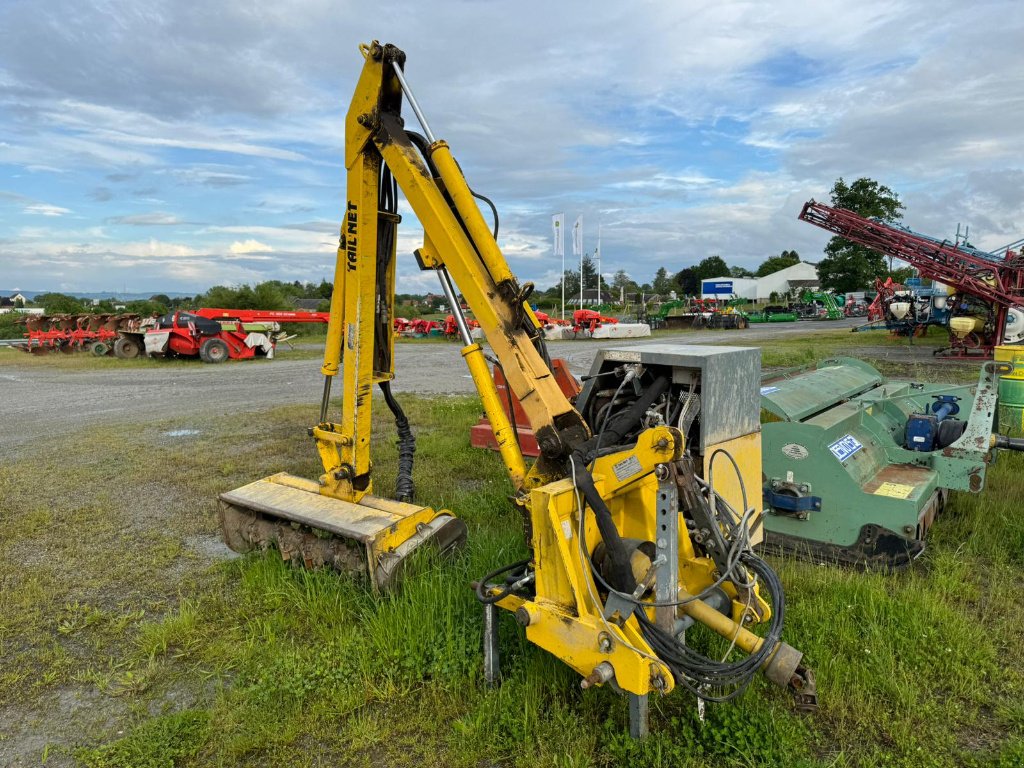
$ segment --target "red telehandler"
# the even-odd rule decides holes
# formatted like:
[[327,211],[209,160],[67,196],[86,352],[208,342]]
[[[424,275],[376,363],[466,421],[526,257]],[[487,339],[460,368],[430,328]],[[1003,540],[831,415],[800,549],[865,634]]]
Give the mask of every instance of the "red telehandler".
[[329,314],[295,311],[226,309],[222,308],[201,308],[191,312],[180,310],[163,316],[156,320],[155,326],[139,332],[122,332],[114,345],[114,353],[118,358],[129,359],[144,354],[155,357],[199,357],[203,362],[218,363],[230,359],[248,359],[258,356],[273,357],[277,342],[283,339],[280,323],[328,323]]

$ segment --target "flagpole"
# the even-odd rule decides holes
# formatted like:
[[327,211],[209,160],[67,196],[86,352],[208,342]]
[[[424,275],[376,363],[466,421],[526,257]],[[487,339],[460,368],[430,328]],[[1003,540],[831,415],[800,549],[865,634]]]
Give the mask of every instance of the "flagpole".
[[585,251],[583,247],[583,238],[582,215],[578,218],[579,226],[579,231],[580,263],[580,308],[582,311],[584,304],[584,257]]
[[565,315],[565,265],[564,242],[564,212],[552,216],[553,234],[553,243],[554,255],[561,258],[561,272],[560,276],[561,298],[561,317],[564,321]]
[[563,249],[561,259],[562,264],[561,271],[561,319],[565,320],[565,264],[564,247]]

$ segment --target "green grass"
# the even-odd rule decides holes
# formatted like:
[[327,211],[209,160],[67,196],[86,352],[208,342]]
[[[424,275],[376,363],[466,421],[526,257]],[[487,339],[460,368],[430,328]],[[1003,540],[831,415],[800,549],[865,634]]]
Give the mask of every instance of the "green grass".
[[[198,436],[170,440],[163,424],[89,429],[61,438],[62,452],[37,444],[0,468],[0,752],[4,750],[4,711],[41,711],[52,744],[44,750],[48,765],[123,766],[277,765],[576,766],[1019,766],[1024,758],[1024,609],[1017,598],[1024,559],[1024,517],[1018,513],[1024,462],[1016,455],[1001,455],[983,496],[958,495],[936,525],[923,561],[907,572],[891,577],[775,560],[787,588],[787,640],[802,651],[816,672],[822,710],[812,718],[793,714],[786,695],[761,679],[735,704],[710,706],[702,724],[692,699],[680,691],[653,703],[653,736],[640,744],[626,738],[626,702],[606,689],[582,693],[568,668],[529,643],[509,616],[501,617],[502,685],[491,689],[482,683],[479,608],[468,585],[472,579],[525,553],[520,516],[506,501],[508,488],[496,455],[470,450],[465,437],[480,408],[471,398],[402,399],[418,432],[417,495],[423,502],[455,511],[471,529],[467,549],[450,561],[423,560],[399,594],[376,599],[358,577],[292,569],[273,554],[224,561],[209,554],[216,537],[215,494],[278,470],[313,478],[319,467],[305,431],[315,407],[278,408],[264,415],[211,419]],[[378,407],[375,476],[381,495],[391,492],[396,462],[392,428]],[[70,695],[91,703],[85,715],[63,716],[55,702]]]

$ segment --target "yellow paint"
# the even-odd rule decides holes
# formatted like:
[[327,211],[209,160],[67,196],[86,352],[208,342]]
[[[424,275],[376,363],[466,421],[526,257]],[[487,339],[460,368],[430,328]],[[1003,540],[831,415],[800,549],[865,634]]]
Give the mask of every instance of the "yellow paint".
[[[708,447],[703,458],[703,476],[706,481],[711,477],[710,473],[712,457],[717,449],[723,449],[733,456],[739,467],[746,493],[747,506],[755,506],[756,512],[751,519],[751,543],[756,546],[763,540],[763,526],[756,525],[762,513],[761,450],[761,436],[759,431],[717,444]],[[743,514],[743,495],[738,477],[732,465],[724,455],[719,454],[714,460],[714,485],[716,492],[721,496],[739,513]]]
[[[630,693],[670,692],[675,680],[646,643],[634,615],[605,619],[589,559],[600,539],[593,513],[582,513],[562,448],[584,442],[590,429],[562,391],[534,343],[539,324],[525,300],[533,286],[517,283],[445,142],[436,141],[430,146],[431,167],[409,139],[397,110],[403,95],[382,45],[361,46],[365,61],[346,119],[347,196],[337,257],[327,345],[322,370],[325,376],[342,376],[340,423],[321,422],[311,431],[325,471],[318,484],[306,480],[302,490],[347,502],[336,506],[336,523],[375,527],[368,543],[370,565],[414,536],[419,526],[447,511],[383,500],[372,495],[370,446],[373,385],[393,377],[393,334],[386,333],[386,349],[380,350],[374,330],[379,312],[393,319],[395,251],[388,254],[385,274],[378,274],[377,229],[395,223],[378,214],[381,165],[386,163],[425,232],[419,256],[426,267],[446,267],[475,316],[546,453],[560,458],[538,460],[528,472],[478,343],[467,346],[462,352],[493,429],[523,512],[529,519],[535,582],[535,598],[506,597],[498,605],[528,617],[527,637],[586,677],[603,661],[613,664],[616,685]],[[595,459],[590,472],[622,538],[656,542],[658,495],[672,491],[684,447],[679,431],[663,425],[642,431],[634,447]],[[757,591],[740,601],[736,587],[726,580],[721,587],[734,600],[728,617],[697,601],[686,611],[749,650],[760,641],[739,628],[748,607],[763,621],[770,617],[770,608]],[[750,505],[760,510],[761,434],[755,433],[710,447],[699,470],[709,477],[713,452],[725,448],[737,461]],[[710,557],[698,556],[684,524],[680,525],[678,546],[680,594],[698,595],[716,581],[717,569]],[[714,460],[715,488],[738,512],[744,512],[739,479],[726,457]],[[628,461],[637,471],[617,478],[615,468]]]
[[469,368],[501,455],[510,477],[513,487],[517,492],[523,487],[526,474],[525,461],[516,437],[514,429],[504,409],[481,348],[479,344],[472,344],[462,349],[462,354]]

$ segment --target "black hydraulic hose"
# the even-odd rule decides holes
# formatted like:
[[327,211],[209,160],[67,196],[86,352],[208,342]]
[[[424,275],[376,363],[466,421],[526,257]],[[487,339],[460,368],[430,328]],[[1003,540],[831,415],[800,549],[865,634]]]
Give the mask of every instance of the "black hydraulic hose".
[[396,482],[396,499],[405,502],[413,501],[414,493],[413,468],[414,464],[415,438],[407,418],[398,402],[391,393],[390,382],[384,381],[379,384],[387,405],[394,415],[397,434],[398,460],[398,468]]
[[[513,585],[522,578],[516,572],[527,567],[532,561],[528,558],[499,568],[485,575],[476,585],[476,595],[479,601],[484,604],[494,604],[505,598],[511,593]],[[511,574],[505,578],[505,585],[499,593],[492,595],[487,594],[488,584],[502,574]]]
[[[406,131],[406,135],[414,145],[418,148],[433,176],[439,176],[438,172],[431,159],[430,154],[430,144],[426,138],[417,132],[411,131]],[[467,180],[467,188],[473,197],[486,203],[491,210],[494,221],[492,232],[493,239],[497,240],[499,229],[499,217],[497,209],[494,203],[488,198],[470,188]]]
[[[607,505],[599,494],[587,466],[594,458],[599,447],[597,438],[592,438],[575,449],[571,457],[574,468],[574,482],[593,511],[598,528],[605,546],[609,565],[608,578],[613,588],[621,592],[632,593],[636,587],[636,581],[632,571],[629,555]],[[640,395],[636,401],[614,417],[614,422],[602,434],[608,434],[611,445],[620,443],[635,426],[639,425],[643,415],[654,401],[662,395],[669,385],[668,377],[660,376]]]
[[637,588],[628,553],[612,517],[611,512],[597,490],[591,474],[579,454],[574,453],[572,459],[574,466],[574,482],[588,505],[592,508],[600,534],[605,546],[608,569],[608,580],[613,588],[622,592],[631,593]]
[[490,199],[483,195],[476,192],[470,188],[468,189],[473,197],[486,203],[490,208],[492,212],[494,221],[494,226],[492,231],[492,235],[495,240],[497,240],[499,228],[499,218],[496,206]]
[[641,419],[654,402],[660,398],[669,387],[669,379],[665,376],[659,376],[648,388],[644,390],[636,400],[618,414],[608,416],[602,425],[600,438],[596,436],[580,444],[573,453],[580,453],[587,465],[591,462],[599,446],[612,446],[621,444],[627,435],[640,425]]

